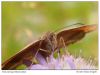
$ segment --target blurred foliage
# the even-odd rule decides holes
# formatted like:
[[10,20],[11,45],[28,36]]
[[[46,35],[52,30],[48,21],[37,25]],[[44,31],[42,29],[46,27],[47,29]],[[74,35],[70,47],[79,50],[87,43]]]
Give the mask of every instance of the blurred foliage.
[[[24,47],[33,41],[40,39],[40,37],[44,35],[47,31],[54,31],[61,28],[66,26],[67,29],[67,26],[76,23],[93,24],[98,24],[98,2],[94,2],[96,1],[92,2],[2,2],[2,62],[6,60],[7,59],[12,56],[19,51]],[[92,56],[97,62],[98,58],[98,30],[95,31],[90,33],[85,37],[85,38],[78,42],[69,46],[68,49],[72,54],[79,55],[81,49],[82,55],[82,56],[87,57]]]

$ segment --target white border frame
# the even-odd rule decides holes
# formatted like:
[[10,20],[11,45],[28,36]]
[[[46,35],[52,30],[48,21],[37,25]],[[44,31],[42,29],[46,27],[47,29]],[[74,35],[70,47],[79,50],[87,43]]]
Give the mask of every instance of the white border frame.
[[[10,75],[10,74],[17,75],[18,74],[23,75],[21,74],[28,75],[81,75],[79,74],[85,75],[83,74],[90,75],[88,74],[98,75],[100,72],[100,70],[11,70],[7,70],[9,71],[5,70],[5,71],[0,70],[0,75],[5,75],[9,74]],[[98,7],[99,9],[98,8],[99,12],[98,10],[99,14],[99,18],[100,18],[100,2],[99,0],[76,0],[79,1],[98,1],[99,2],[98,6],[99,5]],[[68,1],[66,0],[34,0],[35,1]],[[100,50],[99,52],[100,48],[100,40],[99,41],[99,47],[98,54],[99,60],[98,58],[99,62],[99,63],[100,64],[100,54],[99,56]],[[12,0],[4,0],[0,1],[0,10],[1,8],[1,2],[4,1],[14,1]],[[0,15],[1,15],[0,20],[0,24],[1,26],[1,19],[2,21],[1,16],[2,18],[1,9],[0,11]],[[1,42],[1,29],[2,31],[1,27],[0,25],[0,42]],[[28,0],[15,0],[16,1],[28,1]],[[0,56],[0,65],[1,63],[1,55]],[[99,29],[98,27],[99,31],[100,32],[100,28],[100,27],[98,24]],[[70,1],[77,1],[75,0],[68,0]],[[98,38],[99,36],[99,40],[100,38],[100,33],[99,34]],[[1,43],[0,44],[0,48],[1,48]],[[1,50],[0,49],[0,54],[1,54]],[[29,0],[30,1],[34,1],[33,0]],[[99,20],[98,18],[99,22],[100,22],[100,19]],[[99,69],[100,69],[100,65],[99,66]],[[6,73],[6,72],[10,72],[8,73]],[[1,69],[1,64],[0,67]],[[5,72],[4,74],[3,72],[4,72]]]

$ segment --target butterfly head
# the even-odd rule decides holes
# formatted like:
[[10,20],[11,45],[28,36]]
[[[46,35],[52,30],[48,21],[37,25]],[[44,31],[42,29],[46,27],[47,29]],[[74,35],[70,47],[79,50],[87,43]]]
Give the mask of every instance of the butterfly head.
[[47,32],[44,37],[43,40],[44,40],[46,44],[46,48],[51,51],[55,51],[54,50],[57,46],[56,34],[55,34],[51,32]]

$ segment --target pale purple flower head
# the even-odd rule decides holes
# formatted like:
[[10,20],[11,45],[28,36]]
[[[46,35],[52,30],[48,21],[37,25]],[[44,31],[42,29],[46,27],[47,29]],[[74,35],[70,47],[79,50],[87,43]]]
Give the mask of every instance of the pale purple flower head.
[[33,64],[26,69],[33,70],[42,70],[40,69],[45,70],[46,69],[51,70],[55,70],[60,69],[58,70],[69,69],[75,69],[73,70],[82,69],[97,69],[95,65],[94,66],[93,62],[90,62],[93,60],[87,60],[89,61],[85,60],[85,58],[80,57],[82,56],[75,57],[72,55],[68,54],[64,54],[60,56],[59,56],[56,58],[55,59],[52,53],[49,57],[48,56],[46,60],[39,54],[37,54],[37,59],[39,62],[39,64]]

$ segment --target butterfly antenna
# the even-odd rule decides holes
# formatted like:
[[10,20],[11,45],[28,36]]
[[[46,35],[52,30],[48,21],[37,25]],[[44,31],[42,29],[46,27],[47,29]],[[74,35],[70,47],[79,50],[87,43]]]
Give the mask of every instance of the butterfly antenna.
[[61,28],[55,30],[54,32],[57,32],[59,30],[66,28],[66,27],[70,27],[74,25],[86,25],[82,23],[74,23],[76,24],[72,24]]

